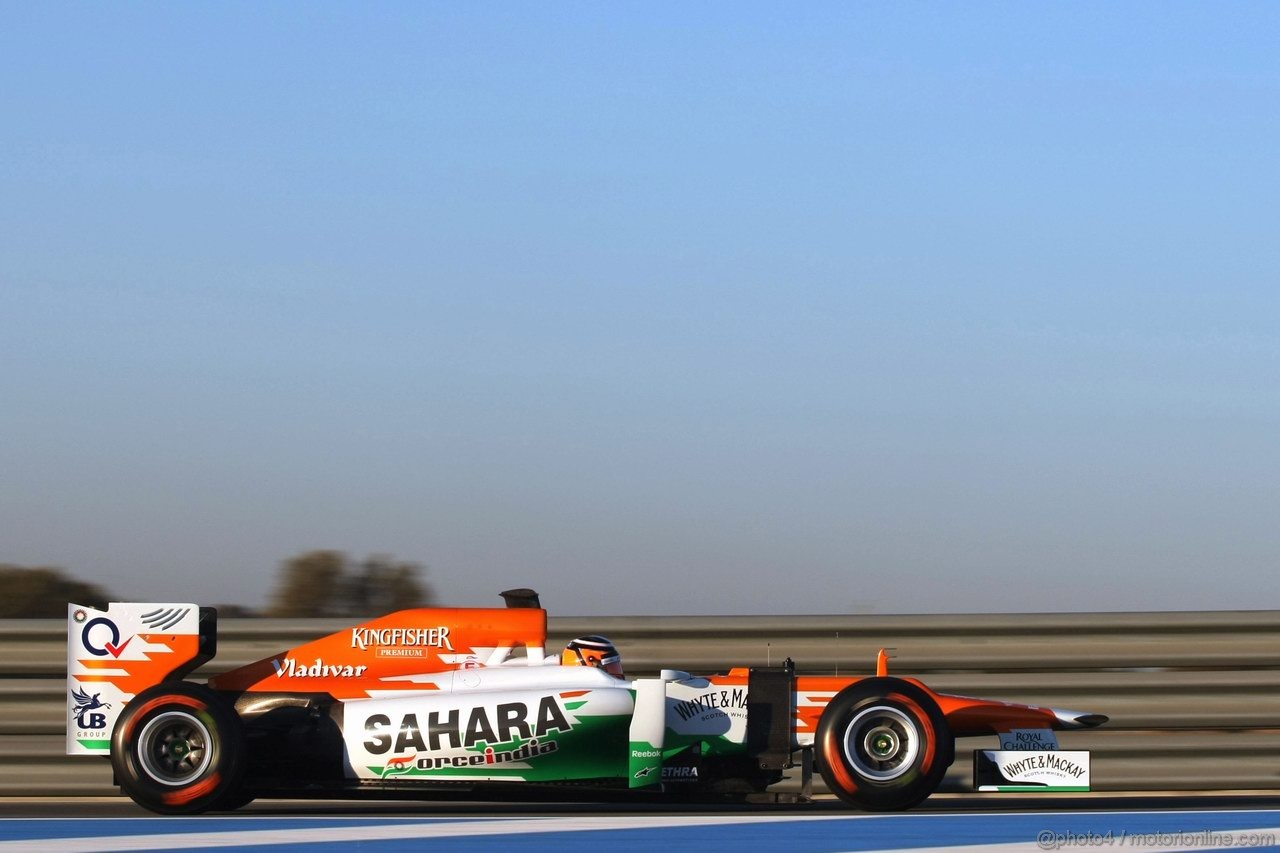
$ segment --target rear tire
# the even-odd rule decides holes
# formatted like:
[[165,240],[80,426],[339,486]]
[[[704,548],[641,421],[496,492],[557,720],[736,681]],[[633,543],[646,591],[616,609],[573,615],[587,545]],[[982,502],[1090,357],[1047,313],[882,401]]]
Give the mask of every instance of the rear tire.
[[138,804],[155,813],[175,815],[199,813],[217,808],[237,793],[244,773],[244,747],[240,721],[230,706],[212,689],[187,682],[167,682],[146,689],[130,700],[113,729],[111,759],[118,785]]
[[954,757],[954,739],[936,702],[920,687],[895,677],[866,678],[845,688],[831,700],[820,719],[815,737],[820,772],[829,789],[844,801],[863,809],[882,811],[907,809],[919,803],[936,790]]

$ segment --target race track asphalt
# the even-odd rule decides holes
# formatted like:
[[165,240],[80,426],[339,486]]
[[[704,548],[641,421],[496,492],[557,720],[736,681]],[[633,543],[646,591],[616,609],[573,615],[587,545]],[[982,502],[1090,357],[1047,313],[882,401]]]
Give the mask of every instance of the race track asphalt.
[[902,814],[869,814],[852,811],[832,798],[804,804],[711,806],[601,803],[552,803],[534,804],[398,801],[261,801],[231,815],[179,818],[154,817],[122,798],[0,798],[0,853],[91,853],[95,851],[178,850],[232,848],[242,851],[389,851],[430,849],[480,851],[540,850],[573,851],[731,851],[745,853],[929,850],[933,853],[966,853],[1089,849],[1126,851],[1276,849],[1280,832],[1280,793],[1243,793],[1020,796],[936,795],[920,808]]

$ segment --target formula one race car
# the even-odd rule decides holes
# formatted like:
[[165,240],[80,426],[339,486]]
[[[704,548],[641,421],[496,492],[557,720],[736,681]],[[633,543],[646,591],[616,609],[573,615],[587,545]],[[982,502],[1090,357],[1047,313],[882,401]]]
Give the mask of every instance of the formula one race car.
[[216,654],[216,611],[191,604],[114,603],[105,611],[72,604],[68,613],[68,754],[110,756],[116,782],[138,805],[166,815],[235,809],[259,797],[344,797],[367,791],[388,797],[412,797],[475,789],[511,791],[515,783],[573,797],[589,786],[651,792],[671,797],[759,797],[790,768],[799,766],[806,793],[815,764],[830,791],[861,809],[888,810],[910,808],[934,792],[955,755],[955,737],[997,734],[1009,749],[1030,740],[1041,753],[982,752],[997,789],[1087,790],[1087,753],[1057,752],[1053,730],[1100,726],[1105,716],[940,694],[914,679],[889,677],[883,651],[874,677],[797,676],[793,666],[740,668],[707,677],[666,669],[656,677],[626,678],[617,651],[604,636],[580,637],[557,656],[545,653],[547,615],[532,590],[510,590],[505,609],[415,609],[396,612],[212,677],[206,685],[181,680]]

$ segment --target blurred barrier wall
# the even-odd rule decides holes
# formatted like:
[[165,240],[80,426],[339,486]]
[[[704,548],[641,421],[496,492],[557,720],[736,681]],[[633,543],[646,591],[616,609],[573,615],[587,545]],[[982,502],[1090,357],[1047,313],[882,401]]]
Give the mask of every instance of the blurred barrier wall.
[[[935,690],[1108,714],[1112,722],[1100,730],[1061,733],[1062,748],[1092,750],[1094,790],[1201,790],[1280,789],[1280,611],[904,616],[652,617],[551,618],[548,648],[554,650],[576,634],[604,633],[620,647],[628,674],[651,674],[664,667],[705,673],[794,659],[800,673],[873,673],[877,649],[891,647],[891,674],[919,676]],[[0,795],[93,795],[114,793],[108,761],[64,756],[64,731],[69,710],[65,689],[65,624],[49,620],[0,620]],[[242,619],[221,621],[218,657],[192,678],[200,678],[278,653],[300,642],[348,627],[347,621]],[[994,738],[963,739],[943,790],[969,790],[972,748],[994,748]]]

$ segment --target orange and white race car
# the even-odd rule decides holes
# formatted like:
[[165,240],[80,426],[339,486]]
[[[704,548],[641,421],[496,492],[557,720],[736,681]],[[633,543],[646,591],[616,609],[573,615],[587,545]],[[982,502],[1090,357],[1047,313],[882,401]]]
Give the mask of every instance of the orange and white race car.
[[586,785],[679,797],[759,797],[790,768],[798,768],[806,795],[814,766],[831,791],[855,807],[878,810],[908,809],[934,792],[955,755],[955,737],[1001,735],[1002,749],[977,753],[980,790],[1088,790],[1088,753],[1058,751],[1054,730],[1100,726],[1105,716],[937,693],[914,678],[891,677],[882,651],[875,676],[798,675],[793,666],[741,668],[710,676],[665,669],[653,677],[627,677],[614,644],[598,634],[574,639],[563,652],[546,650],[547,615],[530,589],[504,592],[508,608],[406,609],[296,646],[198,684],[182,679],[216,654],[217,611],[187,603],[113,603],[104,611],[73,604],[68,609],[68,754],[110,756],[117,784],[137,803],[157,813],[178,814],[237,808],[258,797],[346,797],[360,791],[400,798],[483,788],[509,796],[520,784],[577,797]]

